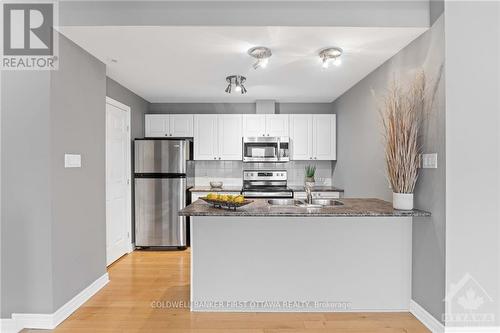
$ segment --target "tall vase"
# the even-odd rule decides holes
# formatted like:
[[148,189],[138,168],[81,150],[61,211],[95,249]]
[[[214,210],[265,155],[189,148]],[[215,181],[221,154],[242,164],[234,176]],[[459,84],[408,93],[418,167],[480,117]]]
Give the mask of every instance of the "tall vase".
[[399,210],[412,210],[413,208],[413,201],[414,197],[413,193],[397,193],[393,192],[393,208]]

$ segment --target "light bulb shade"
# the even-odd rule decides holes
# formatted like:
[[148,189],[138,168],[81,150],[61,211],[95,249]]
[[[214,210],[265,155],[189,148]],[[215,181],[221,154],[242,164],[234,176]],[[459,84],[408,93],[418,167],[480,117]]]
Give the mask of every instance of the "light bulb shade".
[[234,91],[239,92],[243,93],[242,94],[246,93],[246,90],[243,84],[246,81],[246,77],[239,75],[231,75],[226,77],[226,81],[228,84],[227,88],[225,90],[226,93],[232,93],[233,86],[234,84]]
[[331,61],[335,66],[339,66],[341,64],[341,60],[340,57],[342,56],[343,52],[342,48],[337,47],[332,47],[321,50],[318,55],[322,61],[322,65],[324,69],[329,67],[329,62]]
[[270,49],[266,47],[260,46],[250,48],[247,52],[250,56],[258,60],[252,65],[254,69],[263,68],[264,68],[268,65],[269,59],[272,55],[272,53]]

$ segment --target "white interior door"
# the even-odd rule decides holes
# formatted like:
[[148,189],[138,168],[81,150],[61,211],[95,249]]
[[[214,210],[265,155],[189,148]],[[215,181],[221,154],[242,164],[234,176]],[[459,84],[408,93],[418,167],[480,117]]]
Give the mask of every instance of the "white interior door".
[[130,237],[131,225],[131,202],[130,179],[130,135],[129,131],[130,119],[130,109],[122,108],[115,104],[111,104],[107,102],[106,105],[106,244],[107,266],[131,250],[131,241]]

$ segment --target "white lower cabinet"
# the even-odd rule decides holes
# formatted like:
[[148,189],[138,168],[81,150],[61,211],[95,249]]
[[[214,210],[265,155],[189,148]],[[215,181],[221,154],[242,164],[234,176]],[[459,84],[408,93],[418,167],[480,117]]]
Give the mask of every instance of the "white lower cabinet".
[[336,114],[291,114],[290,119],[291,160],[336,160]]
[[194,160],[242,160],[242,115],[223,115],[207,114],[205,115],[194,115]]

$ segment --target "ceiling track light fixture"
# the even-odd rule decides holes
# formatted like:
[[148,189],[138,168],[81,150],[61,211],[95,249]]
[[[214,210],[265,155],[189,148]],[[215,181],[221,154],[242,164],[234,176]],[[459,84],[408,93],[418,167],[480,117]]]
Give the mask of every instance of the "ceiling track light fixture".
[[246,82],[246,77],[239,75],[231,75],[226,77],[226,82],[228,82],[228,86],[225,90],[226,93],[232,93],[233,86],[234,84],[234,91],[239,92],[244,95],[247,91],[247,90],[244,85],[245,80]]
[[265,68],[267,65],[272,54],[271,50],[269,48],[261,46],[257,46],[250,49],[249,49],[247,53],[252,57],[258,60],[253,64],[253,68],[256,69],[261,68]]
[[319,52],[319,56],[322,62],[322,64],[323,68],[327,68],[329,67],[329,63],[332,62],[335,66],[339,66],[342,63],[341,58],[343,51],[341,48],[337,47],[331,47],[322,50]]

